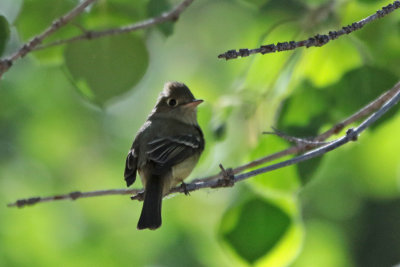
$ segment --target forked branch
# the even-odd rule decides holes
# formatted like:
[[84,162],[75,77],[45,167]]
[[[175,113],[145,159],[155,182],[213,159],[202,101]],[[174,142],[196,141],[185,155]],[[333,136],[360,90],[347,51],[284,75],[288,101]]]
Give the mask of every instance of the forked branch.
[[68,13],[57,19],[42,33],[34,37],[17,51],[9,57],[0,60],[0,78],[12,66],[15,61],[23,57],[27,54],[32,51],[43,49],[50,47],[87,39],[87,40],[104,37],[105,36],[121,34],[148,28],[167,21],[176,21],[180,15],[194,0],[184,0],[179,4],[167,12],[162,13],[160,16],[152,18],[126,26],[99,31],[85,30],[83,34],[72,37],[71,38],[58,40],[47,44],[41,44],[44,40],[69,22],[78,15],[84,11],[84,9],[97,0],[84,0]]
[[[172,189],[168,194],[179,193],[185,193],[195,191],[204,188],[217,188],[234,186],[236,183],[257,175],[298,163],[322,155],[339,147],[349,142],[357,140],[359,135],[395,105],[400,99],[400,81],[395,86],[361,109],[343,121],[335,125],[329,130],[314,138],[316,142],[311,146],[306,142],[298,142],[297,145],[290,148],[253,161],[233,169],[226,169],[220,165],[221,171],[219,174],[199,179],[195,179],[193,182],[186,184],[185,188],[179,186]],[[16,202],[8,204],[9,207],[20,207],[45,202],[68,199],[73,200],[89,197],[111,195],[119,195],[134,194],[133,199],[141,200],[143,196],[143,189],[114,189],[85,192],[76,192],[48,197],[35,197],[17,200]],[[241,173],[246,169],[260,165],[264,163],[287,155],[301,153],[300,152],[309,151],[294,158],[254,170],[246,173]],[[321,142],[334,134],[338,133],[348,125],[368,115],[370,115],[357,127],[348,129],[345,135],[335,140],[328,143]]]

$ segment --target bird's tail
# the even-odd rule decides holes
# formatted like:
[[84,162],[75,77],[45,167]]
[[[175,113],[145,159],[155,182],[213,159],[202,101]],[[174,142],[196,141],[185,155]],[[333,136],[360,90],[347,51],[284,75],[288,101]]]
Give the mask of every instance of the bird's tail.
[[161,209],[163,193],[163,181],[162,177],[153,175],[155,176],[150,177],[146,183],[144,201],[142,209],[141,214],[137,227],[139,230],[148,228],[149,229],[154,230],[160,227],[162,222],[161,217]]

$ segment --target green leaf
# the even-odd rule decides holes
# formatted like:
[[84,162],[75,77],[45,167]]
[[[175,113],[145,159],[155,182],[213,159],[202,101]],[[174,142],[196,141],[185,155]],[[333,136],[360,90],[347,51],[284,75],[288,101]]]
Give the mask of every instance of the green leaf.
[[10,35],[10,31],[9,26],[7,19],[3,16],[0,15],[0,57],[4,51],[5,47]]
[[[373,100],[385,91],[389,89],[395,84],[397,80],[396,76],[384,69],[368,66],[364,66],[348,72],[347,72],[340,81],[330,86],[320,89],[313,86],[307,81],[295,89],[294,92],[283,104],[282,110],[278,120],[278,129],[284,131],[286,134],[301,137],[311,137],[316,136],[319,132],[321,127],[327,124],[332,125],[340,121],[349,116]],[[311,178],[320,164],[322,158],[317,158],[312,160],[300,163],[297,166],[298,173],[303,184],[307,183]],[[392,110],[372,126],[375,127],[381,123],[391,118],[396,112],[396,110]]]
[[[147,7],[148,15],[149,17],[153,17],[161,15],[162,13],[167,11],[171,9],[171,4],[166,0],[150,0]],[[157,27],[166,37],[170,36],[173,32],[173,27],[174,23],[170,21],[163,23],[157,25]]]
[[222,220],[220,229],[222,237],[232,248],[237,254],[250,263],[253,263],[268,253],[280,240],[291,224],[291,220],[288,214],[278,207],[260,198],[256,198],[247,201],[241,205],[231,208],[224,216]]
[[[17,19],[15,24],[19,34],[24,42],[41,33],[52,24],[54,20],[60,17],[75,7],[78,2],[77,0],[72,0],[68,1],[62,0],[41,0],[39,1],[24,1],[21,11]],[[46,63],[56,63],[60,64],[62,61],[62,56],[63,46],[58,46],[50,49],[41,50],[33,53],[34,56]],[[81,32],[77,27],[70,26],[63,27],[45,40],[49,42],[54,40],[81,33]]]
[[327,88],[329,95],[329,102],[332,115],[336,114],[336,118],[339,120],[350,115],[369,103],[381,94],[392,87],[397,82],[398,78],[393,74],[384,69],[368,66],[364,66],[357,69],[347,72],[339,82]]
[[17,19],[16,24],[18,31],[22,37],[25,41],[38,34],[50,26],[53,21],[63,15],[74,7],[79,1],[51,0],[41,0],[39,1],[24,1],[22,9],[20,14]]
[[115,27],[119,27],[137,22],[147,18],[146,9],[146,1],[137,1],[133,6],[132,1],[126,0],[115,0],[113,1],[99,1],[91,8],[90,13],[84,14],[83,22],[83,26],[87,29],[105,29]]
[[143,40],[133,35],[120,35],[118,36],[107,37],[89,41],[76,42],[68,45],[65,51],[65,61],[68,69],[80,93],[87,97],[92,101],[100,105],[104,104],[108,100],[129,90],[140,81],[148,66],[149,57],[148,52]]
[[328,104],[325,91],[314,87],[309,82],[305,82],[297,87],[287,100],[283,102],[282,110],[277,123],[278,130],[284,131],[286,134],[301,137],[310,137],[315,136],[322,125],[327,122],[328,114],[326,107]]
[[[361,211],[356,218],[353,219],[354,221],[353,229],[356,229],[352,242],[357,243],[355,253],[357,261],[357,266],[393,266],[393,264],[398,264],[399,258],[400,244],[398,241],[400,237],[398,230],[398,226],[400,223],[400,213],[398,212],[400,208],[400,200],[397,198],[387,200],[379,200],[369,199],[365,203]],[[391,218],[386,220],[382,218]]]
[[[296,166],[289,166],[258,175],[249,180],[249,183],[255,188],[264,192],[269,192],[273,194],[282,196],[287,195],[291,196],[298,191],[300,184],[298,175],[296,170]],[[264,135],[260,137],[256,147],[250,151],[248,156],[247,161],[258,159],[270,154],[286,149],[288,146],[287,142],[280,137],[271,135]],[[283,160],[290,158],[288,157],[280,159]],[[271,162],[267,165],[274,163],[275,162]]]
[[317,157],[299,163],[299,164],[296,165],[299,176],[302,183],[302,185],[304,185],[309,182],[315,173],[321,163],[322,157]]

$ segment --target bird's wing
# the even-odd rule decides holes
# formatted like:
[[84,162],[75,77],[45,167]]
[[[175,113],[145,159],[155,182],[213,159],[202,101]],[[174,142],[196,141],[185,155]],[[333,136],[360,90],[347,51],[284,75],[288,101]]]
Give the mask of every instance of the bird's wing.
[[125,167],[124,176],[126,183],[128,187],[135,182],[136,178],[137,165],[138,161],[138,156],[134,149],[131,149],[128,154],[126,159],[126,163]]
[[199,136],[189,135],[180,135],[178,136],[168,137],[155,139],[148,143],[147,155],[149,160],[154,162],[158,166],[161,168],[169,168],[183,161],[193,155],[198,151],[203,149],[203,142]]

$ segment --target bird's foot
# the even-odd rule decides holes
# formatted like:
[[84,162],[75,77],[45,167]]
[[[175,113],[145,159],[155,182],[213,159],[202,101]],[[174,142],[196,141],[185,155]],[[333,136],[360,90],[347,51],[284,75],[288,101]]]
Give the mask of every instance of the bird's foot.
[[181,187],[183,190],[185,195],[187,196],[191,195],[190,194],[187,188],[187,184],[186,183],[182,181],[181,183]]
[[222,176],[223,174],[223,179],[220,180],[223,187],[230,187],[234,186],[235,181],[233,169],[231,168],[225,169],[220,163],[219,167],[221,168]]

